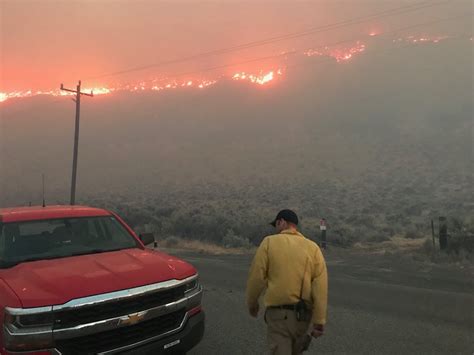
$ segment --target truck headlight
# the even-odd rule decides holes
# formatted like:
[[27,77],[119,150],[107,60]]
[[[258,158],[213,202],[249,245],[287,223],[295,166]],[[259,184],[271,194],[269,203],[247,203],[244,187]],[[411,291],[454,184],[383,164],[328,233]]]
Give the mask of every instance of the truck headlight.
[[186,284],[185,293],[188,293],[193,291],[198,288],[199,282],[198,283],[198,278],[195,278],[195,279],[191,281]]
[[46,349],[51,347],[53,343],[53,338],[52,334],[54,319],[52,311],[52,307],[45,307],[26,309],[5,307],[3,332],[5,348],[12,351],[27,351],[41,349]]
[[53,313],[49,309],[51,307],[45,307],[49,310],[45,311],[44,310],[38,311],[33,310],[30,314],[27,309],[22,309],[20,312],[15,309],[9,309],[7,306],[5,313],[4,324],[11,324],[19,328],[44,327],[53,326],[54,322],[54,317]]
[[185,284],[186,288],[185,289],[185,296],[187,300],[186,303],[186,308],[187,312],[191,312],[191,314],[188,313],[188,316],[191,316],[195,314],[190,311],[199,306],[200,306],[202,297],[202,287],[200,286],[198,277],[197,276]]
[[20,327],[24,328],[37,327],[41,327],[52,326],[54,322],[54,317],[52,313],[37,313],[39,314],[24,315],[16,316],[16,320],[15,324]]

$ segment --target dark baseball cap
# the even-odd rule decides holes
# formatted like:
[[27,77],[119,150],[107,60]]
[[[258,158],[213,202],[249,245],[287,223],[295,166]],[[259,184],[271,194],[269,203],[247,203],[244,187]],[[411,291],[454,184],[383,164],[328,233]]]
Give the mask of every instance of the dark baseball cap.
[[287,209],[284,209],[279,212],[274,220],[270,223],[274,228],[276,225],[276,221],[280,219],[282,219],[286,221],[295,224],[293,225],[298,225],[298,218],[295,212],[291,210]]

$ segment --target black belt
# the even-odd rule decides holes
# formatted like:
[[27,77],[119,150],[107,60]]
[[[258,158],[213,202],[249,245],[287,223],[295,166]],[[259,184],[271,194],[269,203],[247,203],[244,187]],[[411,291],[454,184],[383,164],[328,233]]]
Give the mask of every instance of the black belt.
[[290,304],[292,305],[283,305],[273,306],[269,306],[266,308],[271,309],[282,309],[291,310],[295,310],[296,306],[295,304]]

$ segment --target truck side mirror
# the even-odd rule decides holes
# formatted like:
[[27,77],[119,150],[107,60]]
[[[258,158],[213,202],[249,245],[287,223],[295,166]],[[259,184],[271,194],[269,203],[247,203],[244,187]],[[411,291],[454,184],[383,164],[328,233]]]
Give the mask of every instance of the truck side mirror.
[[152,243],[155,243],[155,238],[153,233],[142,233],[138,235],[143,244],[146,246]]

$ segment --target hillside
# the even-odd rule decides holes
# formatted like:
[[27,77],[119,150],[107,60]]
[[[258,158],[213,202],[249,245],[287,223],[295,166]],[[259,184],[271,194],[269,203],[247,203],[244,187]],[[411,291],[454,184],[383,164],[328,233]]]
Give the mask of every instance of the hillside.
[[[136,225],[148,227],[161,234],[219,240],[228,232],[256,240],[266,229],[265,223],[281,207],[294,207],[303,217],[303,225],[308,234],[314,234],[318,220],[323,216],[330,222],[333,233],[344,239],[370,238],[377,240],[398,233],[426,233],[430,219],[441,214],[469,221],[473,198],[472,181],[472,123],[473,113],[472,42],[449,40],[434,46],[411,47],[385,52],[370,52],[342,65],[332,62],[289,68],[281,80],[264,89],[224,82],[205,90],[140,94],[118,94],[111,98],[99,97],[84,100],[82,111],[78,194],[80,202],[105,206],[121,211]],[[37,97],[3,104],[0,130],[0,206],[40,202],[41,172],[46,174],[48,201],[67,203],[72,150],[73,104],[67,100]]]

